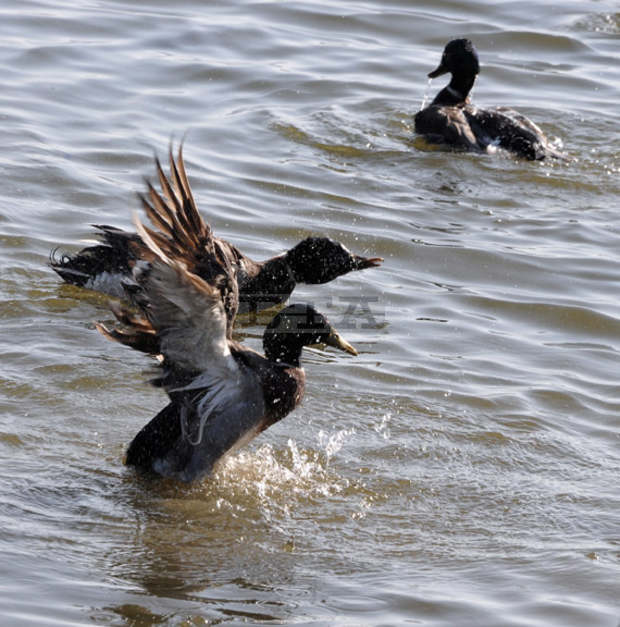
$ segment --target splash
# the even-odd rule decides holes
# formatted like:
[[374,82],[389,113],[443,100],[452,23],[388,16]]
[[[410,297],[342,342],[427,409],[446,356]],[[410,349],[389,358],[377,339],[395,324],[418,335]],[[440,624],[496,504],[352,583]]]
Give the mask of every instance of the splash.
[[428,102],[430,98],[429,94],[431,85],[433,79],[429,78],[427,84],[424,95],[422,103],[420,109],[420,111],[424,109],[428,106]]
[[225,459],[209,482],[210,489],[219,494],[218,498],[225,493],[227,500],[243,500],[256,501],[269,508],[285,509],[296,500],[303,501],[309,498],[324,497],[339,493],[348,486],[349,481],[330,469],[330,460],[343,446],[347,438],[355,430],[344,430],[331,434],[319,432],[319,447],[315,449],[303,449],[294,439],[288,439],[286,448],[276,449],[270,444],[264,444],[254,451],[244,450]]
[[267,524],[269,529],[288,534],[290,521],[298,519],[298,512],[324,502],[351,490],[366,492],[356,478],[347,478],[332,461],[355,432],[354,428],[330,432],[320,431],[313,446],[305,447],[290,437],[285,444],[276,446],[269,443],[240,450],[222,459],[212,475],[204,480],[188,486],[174,482],[158,481],[160,495],[165,508],[176,513],[181,511],[185,521],[193,521],[198,525],[202,521],[227,520],[230,525],[250,526]]
[[319,431],[318,438],[320,447],[324,449],[327,464],[337,452],[341,450],[347,438],[355,433],[355,429],[351,429],[338,431],[330,435],[326,434],[323,430]]
[[379,423],[374,425],[373,427],[376,432],[382,436],[384,440],[390,440],[391,434],[389,427],[392,418],[392,414],[389,412],[383,415]]

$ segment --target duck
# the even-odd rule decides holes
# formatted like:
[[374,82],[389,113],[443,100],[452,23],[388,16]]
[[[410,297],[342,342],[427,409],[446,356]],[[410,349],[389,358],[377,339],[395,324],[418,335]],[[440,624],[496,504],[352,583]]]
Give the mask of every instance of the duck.
[[[347,273],[380,266],[383,261],[382,257],[366,257],[352,253],[343,244],[328,237],[307,237],[285,252],[262,261],[253,260],[228,241],[215,237],[197,209],[186,172],[181,144],[176,162],[170,149],[170,181],[165,175],[159,159],[155,159],[157,173],[162,189],[161,194],[149,182],[147,194],[138,194],[146,213],[160,224],[167,224],[183,207],[196,232],[208,233],[223,256],[236,267],[239,297],[238,313],[255,313],[283,303],[289,298],[297,284],[321,284],[329,282]],[[119,298],[125,297],[127,293],[123,283],[131,279],[133,266],[138,262],[147,261],[150,254],[138,234],[108,225],[94,225],[100,241],[72,255],[58,254],[58,249],[52,250],[49,265],[65,282]],[[194,247],[186,249],[186,261],[199,265],[204,241],[192,240]],[[163,236],[171,238],[169,231]]]
[[303,347],[321,344],[337,348],[351,355],[358,355],[357,350],[340,336],[324,315],[308,304],[291,304],[274,316],[263,333],[263,355],[230,338],[228,307],[236,308],[234,299],[226,305],[221,286],[236,282],[230,274],[235,268],[218,257],[217,251],[203,251],[203,257],[211,255],[210,268],[221,273],[208,280],[188,267],[185,256],[155,230],[147,228],[135,217],[136,229],[142,243],[152,253],[149,264],[135,264],[133,268],[132,301],[113,302],[113,311],[121,326],[110,328],[99,322],[95,326],[107,338],[144,352],[153,353],[153,342],[161,354],[160,375],[151,382],[166,391],[169,403],[139,431],[128,446],[124,462],[141,473],[190,483],[210,476],[222,459],[292,412],[301,402],[304,395],[306,379],[300,360]]
[[447,73],[451,75],[450,83],[441,89],[429,106],[415,114],[415,131],[432,144],[441,144],[468,151],[479,152],[491,152],[498,147],[519,157],[529,160],[541,160],[551,157],[563,157],[551,144],[540,128],[528,118],[509,108],[499,107],[488,109],[479,108],[471,104],[469,95],[480,69],[478,53],[470,39],[453,39],[445,46],[439,66],[427,75],[432,79]]

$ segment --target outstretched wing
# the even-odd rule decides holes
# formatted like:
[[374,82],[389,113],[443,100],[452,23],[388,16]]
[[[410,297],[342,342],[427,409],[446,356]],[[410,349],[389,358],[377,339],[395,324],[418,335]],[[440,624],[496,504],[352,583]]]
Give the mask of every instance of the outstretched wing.
[[[185,169],[181,144],[176,162],[171,150],[169,151],[170,167],[170,178],[166,176],[157,158],[156,166],[161,192],[157,191],[150,182],[147,182],[147,193],[139,195],[143,207],[153,227],[143,227],[143,233],[147,233],[152,243],[169,259],[180,262],[191,272],[212,285],[217,285],[223,300],[228,322],[228,337],[230,337],[238,306],[237,266],[226,244],[214,237],[210,226],[203,220],[197,209]],[[141,257],[150,260],[151,245],[145,245]]]
[[148,268],[135,270],[134,274],[139,290],[134,297],[144,316],[135,316],[122,307],[114,312],[130,330],[126,332],[99,327],[107,336],[135,347],[136,338],[146,341],[154,338],[164,358],[163,367],[165,372],[162,382],[171,399],[171,405],[157,416],[136,436],[127,453],[127,463],[156,471],[162,475],[190,481],[209,473],[217,461],[231,449],[244,443],[265,428],[266,408],[260,380],[256,373],[232,355],[227,337],[227,318],[219,290],[188,270],[182,263],[169,258],[156,244],[140,222],[136,220],[137,231],[155,257]]
[[190,271],[182,260],[167,255],[152,232],[145,228],[136,215],[135,222],[143,246],[147,248],[152,259],[149,264],[135,264],[133,271],[134,283],[126,285],[131,294],[131,301],[141,310],[138,315],[129,305],[111,303],[111,308],[116,317],[127,328],[110,330],[99,324],[98,329],[109,338],[146,352],[153,352],[149,347],[155,347],[164,357],[164,361],[172,368],[189,373],[201,372],[208,368],[219,367],[236,369],[235,363],[231,356],[227,338],[228,328],[226,312],[220,287],[229,278],[224,275],[217,275],[211,283]]
[[228,346],[226,313],[220,290],[217,284],[222,278],[216,277],[215,286],[188,270],[182,262],[168,257],[158,248],[140,222],[136,219],[137,231],[157,257],[147,269],[139,269],[133,274],[141,290],[136,296],[136,301],[159,339],[160,350],[166,362],[175,368],[188,372],[201,372],[218,369],[236,371],[236,362],[232,357]]

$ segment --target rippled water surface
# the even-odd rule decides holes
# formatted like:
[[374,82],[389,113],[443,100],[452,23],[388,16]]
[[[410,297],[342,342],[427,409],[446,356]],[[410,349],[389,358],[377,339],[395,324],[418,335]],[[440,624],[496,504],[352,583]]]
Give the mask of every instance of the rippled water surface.
[[[4,625],[35,624],[169,625],[244,624],[617,626],[620,619],[620,253],[619,186],[620,16],[616,2],[588,0],[557,3],[437,1],[177,2],[41,2],[6,0],[0,6],[0,93],[2,201],[0,205],[0,451],[0,622]],[[227,460],[212,479],[190,487],[141,479],[122,465],[123,450],[136,432],[166,403],[162,392],[145,385],[150,362],[96,334],[92,321],[111,318],[104,298],[62,284],[46,264],[51,248],[76,251],[97,222],[129,227],[144,177],[153,175],[152,156],[186,133],[185,160],[200,208],[217,232],[259,260],[285,249],[308,234],[328,234],[357,252],[386,258],[383,268],[347,275],[328,285],[300,287],[294,299],[314,302],[361,352],[357,359],[331,351],[306,351],[307,395],[301,408]],[[473,95],[477,105],[513,105],[563,142],[567,162],[529,163],[500,155],[484,156],[433,151],[413,135],[412,116],[445,80],[427,81],[445,43],[457,35],[474,39],[483,67]],[[268,315],[240,320],[239,332],[257,349]]]

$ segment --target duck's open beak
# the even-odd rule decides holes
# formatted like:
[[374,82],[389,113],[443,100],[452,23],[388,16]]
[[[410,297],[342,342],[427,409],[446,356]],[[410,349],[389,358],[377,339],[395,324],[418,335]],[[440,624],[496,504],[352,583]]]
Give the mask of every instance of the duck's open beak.
[[350,354],[356,356],[358,355],[358,351],[350,344],[339,335],[333,328],[325,343],[327,345],[337,348]]
[[361,257],[363,256],[354,255],[354,264],[356,270],[360,270],[372,267],[378,267],[383,263],[384,259],[379,257],[369,258]]
[[448,72],[449,71],[445,66],[442,58],[442,61],[438,67],[433,71],[428,74],[427,76],[432,79],[437,77]]

